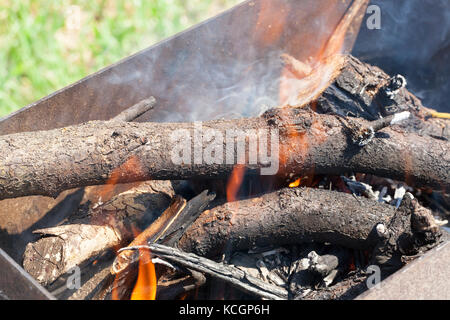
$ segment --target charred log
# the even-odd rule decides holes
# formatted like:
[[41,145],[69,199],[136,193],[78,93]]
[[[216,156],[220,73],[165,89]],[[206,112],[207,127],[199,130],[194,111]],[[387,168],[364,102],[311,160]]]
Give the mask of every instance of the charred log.
[[198,271],[227,282],[234,286],[251,294],[262,298],[279,300],[280,299],[287,299],[288,294],[286,289],[265,282],[259,279],[247,274],[243,271],[233,266],[218,263],[200,256],[190,253],[183,252],[177,249],[157,244],[153,244],[148,246],[152,253],[162,258],[181,265],[188,268]]
[[412,115],[408,120],[399,124],[404,131],[446,139],[450,139],[450,121],[432,117],[437,115],[434,110],[424,107],[419,99],[407,90],[407,80],[400,75],[392,77],[379,68],[362,62],[353,56],[348,56],[340,73],[332,85],[323,92],[315,105],[317,112],[337,114],[362,118],[371,121],[396,113],[408,110]]
[[[391,253],[400,251],[407,247],[409,252],[431,239],[436,240],[440,234],[430,211],[420,206],[414,200],[415,206],[405,205],[396,211],[394,207],[363,198],[356,198],[349,194],[316,189],[298,188],[296,189],[284,189],[255,198],[227,203],[210,210],[205,211],[187,231],[178,244],[182,250],[209,257],[218,255],[226,251],[225,249],[240,250],[269,245],[281,245],[311,242],[330,243],[350,248],[371,250],[375,248],[388,230],[395,229],[394,239],[403,239],[408,234],[411,240],[404,244],[399,244],[394,248],[388,249],[388,243],[398,243],[391,239],[380,246]],[[388,227],[393,218],[400,213],[405,223],[400,227]],[[421,239],[424,231],[428,232],[428,236]],[[416,245],[411,247],[411,241],[416,241]],[[420,224],[415,223],[418,218]]]
[[[217,139],[207,142],[199,141],[195,141],[195,125],[191,123],[119,123],[114,121],[104,122],[93,121],[82,125],[35,133],[20,133],[0,137],[0,199],[31,195],[55,195],[64,190],[76,187],[106,183],[115,169],[122,168],[116,178],[118,183],[156,179],[187,179],[196,177],[215,178],[228,176],[238,162],[236,148],[238,138],[234,137],[227,143],[226,139]],[[369,173],[405,181],[410,185],[427,186],[441,190],[450,191],[449,142],[411,133],[407,134],[397,128],[383,129],[362,147],[354,142],[354,135],[370,124],[361,120],[348,120],[332,115],[319,115],[311,111],[298,109],[280,109],[267,113],[263,117],[250,119],[212,121],[203,123],[204,130],[213,129],[220,137],[225,137],[230,130],[243,131],[248,138],[254,141],[267,141],[268,132],[279,131],[279,159],[275,155],[270,162],[260,157],[254,164],[246,164],[245,168],[250,172],[259,173],[262,168],[279,165],[278,175],[289,177],[306,175],[312,172],[320,174],[355,172]],[[231,164],[223,158],[214,160],[210,163],[195,164],[190,155],[186,163],[174,161],[174,143],[193,151],[201,143],[200,153],[214,159],[213,150],[228,150],[235,161]],[[175,142],[171,136],[173,132],[183,133],[181,139],[189,139]],[[250,160],[249,148],[247,144],[243,157]],[[136,165],[125,165],[131,158]],[[269,150],[274,144],[268,143]],[[189,138],[193,133],[194,139]]]

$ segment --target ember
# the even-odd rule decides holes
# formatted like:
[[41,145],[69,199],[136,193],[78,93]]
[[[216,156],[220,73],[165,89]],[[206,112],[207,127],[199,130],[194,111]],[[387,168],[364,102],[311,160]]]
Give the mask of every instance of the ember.
[[301,178],[298,178],[297,180],[289,184],[289,186],[290,188],[294,188],[300,186],[301,180]]

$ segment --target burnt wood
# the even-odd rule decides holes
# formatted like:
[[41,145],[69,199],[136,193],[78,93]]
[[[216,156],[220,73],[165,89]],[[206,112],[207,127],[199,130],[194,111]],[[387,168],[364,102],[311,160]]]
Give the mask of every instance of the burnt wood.
[[[351,56],[334,83],[316,102],[311,105],[311,109],[334,114],[317,114],[309,109],[287,108],[274,109],[257,118],[207,121],[202,124],[204,129],[214,129],[225,137],[227,130],[242,130],[248,132],[248,137],[266,139],[266,135],[261,136],[259,129],[280,130],[280,168],[278,175],[287,177],[307,175],[312,172],[320,174],[338,174],[350,171],[375,174],[403,181],[415,186],[426,186],[446,192],[450,191],[449,146],[446,127],[442,125],[441,119],[425,119],[430,110],[421,106],[420,101],[404,88],[392,95],[391,79],[379,69],[362,63]],[[120,170],[116,183],[156,179],[225,178],[232,172],[235,163],[192,164],[193,159],[187,164],[175,164],[172,160],[173,140],[170,135],[177,129],[194,136],[195,123],[129,123],[114,121],[93,121],[83,124],[54,130],[6,135],[0,138],[0,199],[32,195],[57,196],[61,191],[77,187],[107,183],[113,172],[132,159],[137,159],[134,166],[126,166]],[[373,119],[378,115],[396,111],[409,110],[414,116],[405,124],[383,129],[363,148],[352,142],[352,135],[360,128],[368,125],[368,121],[358,118],[342,117],[344,111],[349,109],[349,100],[354,102],[355,115]],[[226,150],[224,141],[215,140],[203,144],[201,153],[219,149]],[[258,159],[258,163],[244,166],[248,172],[257,174],[267,163]],[[191,139],[190,150],[194,149],[195,140]],[[247,147],[245,158],[249,158]]]
[[[432,244],[440,233],[434,221],[431,211],[419,205],[416,200],[405,200],[400,209],[368,199],[340,192],[308,188],[288,188],[253,198],[227,203],[202,213],[186,232],[178,244],[181,250],[209,257],[220,255],[229,250],[244,250],[253,248],[310,242],[329,243],[355,249],[372,250],[378,246],[380,252],[378,261],[382,261],[381,252],[391,255],[400,248],[411,251],[415,250],[412,242],[420,243],[420,239],[430,238]],[[396,244],[398,239],[410,239],[403,244]],[[399,226],[394,222],[400,219],[403,223]],[[417,235],[429,233],[427,237]],[[402,217],[394,219],[398,214]],[[384,226],[377,231],[379,225]],[[395,247],[390,247],[393,242]]]

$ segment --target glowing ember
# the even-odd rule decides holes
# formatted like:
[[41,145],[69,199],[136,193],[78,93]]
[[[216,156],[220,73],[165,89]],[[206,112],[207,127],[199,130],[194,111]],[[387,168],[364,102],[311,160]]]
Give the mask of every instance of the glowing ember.
[[301,178],[298,178],[297,180],[289,184],[290,189],[291,188],[294,188],[299,186],[301,182]]
[[450,119],[450,113],[436,112],[438,111],[433,110],[430,112],[430,116],[435,118]]
[[151,260],[150,251],[146,249],[140,249],[139,270],[137,280],[134,288],[131,295],[131,300],[155,300],[156,296],[157,282],[155,267]]

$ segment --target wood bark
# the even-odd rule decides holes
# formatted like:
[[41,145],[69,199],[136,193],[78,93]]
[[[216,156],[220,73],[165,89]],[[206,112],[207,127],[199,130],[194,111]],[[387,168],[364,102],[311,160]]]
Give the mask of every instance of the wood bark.
[[112,120],[116,121],[120,121],[129,122],[134,120],[143,114],[152,109],[153,109],[156,103],[156,99],[154,97],[150,97],[147,99],[145,99],[139,102],[133,106],[125,110],[113,118]]
[[[311,242],[330,243],[356,249],[371,250],[380,242],[380,236],[377,231],[376,227],[381,224],[387,230],[390,222],[397,212],[395,207],[364,198],[356,198],[349,194],[318,189],[302,188],[284,189],[264,195],[258,198],[230,202],[203,212],[193,225],[188,229],[178,244],[179,248],[185,251],[208,257],[220,255],[229,250],[243,250],[271,245],[281,245]],[[420,213],[429,219],[420,219],[424,225],[432,229],[433,234],[439,233],[430,210],[421,207]],[[406,228],[397,228],[396,238],[400,238]],[[415,215],[418,207],[414,210],[408,207],[406,216]],[[416,229],[426,230],[425,226]]]
[[[267,134],[258,130],[279,130],[280,140],[279,175],[288,177],[306,175],[312,172],[320,174],[355,172],[369,173],[404,181],[411,185],[426,186],[446,192],[450,191],[450,162],[449,143],[446,138],[442,127],[431,118],[424,125],[426,111],[417,99],[403,87],[397,94],[388,96],[389,80],[385,74],[352,58],[348,62],[333,86],[326,90],[313,107],[339,114],[348,109],[349,101],[356,103],[357,115],[374,118],[377,113],[387,113],[391,110],[412,110],[415,116],[408,126],[383,129],[368,145],[361,147],[351,141],[352,134],[369,123],[360,119],[349,120],[337,115],[319,114],[307,110],[283,108],[273,110],[258,118],[209,121],[202,124],[204,131],[211,128],[225,138],[230,130],[243,131],[256,141],[267,140]],[[64,190],[83,186],[105,184],[114,176],[115,183],[163,179],[222,178],[229,175],[238,161],[236,153],[232,164],[226,161],[226,142],[219,139],[203,142],[204,137],[200,136],[200,141],[194,139],[196,126],[192,123],[129,123],[114,121],[95,121],[84,124],[47,131],[6,135],[0,138],[0,199],[32,195],[55,196]],[[176,130],[184,136],[190,135],[192,139],[186,140],[192,153],[187,164],[177,164],[173,162],[174,140],[171,136]],[[200,154],[211,155],[212,150],[221,150],[225,153],[221,162],[194,164],[194,149],[200,145]],[[249,172],[257,173],[268,164],[259,158],[256,164],[244,165]],[[245,159],[250,159],[247,145]]]
[[407,89],[407,80],[395,93],[395,81],[399,76],[392,77],[379,68],[362,62],[353,56],[348,56],[339,75],[332,84],[325,90],[314,105],[318,113],[334,113],[363,118],[370,121],[379,119],[380,116],[384,116],[403,111],[409,111],[413,115],[407,120],[398,125],[407,132],[412,132],[422,135],[426,135],[450,140],[450,122],[444,119],[430,118],[435,112],[431,109],[424,107],[419,99]]
[[81,207],[79,211],[70,216],[64,225],[34,231],[34,233],[41,234],[43,237],[35,242],[29,243],[25,249],[23,265],[25,270],[43,285],[47,285],[74,267],[78,266],[101,253],[113,248],[128,244],[134,236],[134,231],[144,228],[157,218],[169,204],[174,194],[170,181],[150,181],[130,190],[120,194],[103,204],[95,205],[91,208]]
[[[105,184],[116,169],[120,173],[116,175],[118,183],[157,179],[224,178],[232,172],[235,163],[201,164],[177,164],[171,159],[174,141],[170,139],[171,132],[182,129],[193,134],[195,124],[189,123],[164,124],[156,123],[122,123],[97,121],[67,128],[35,133],[21,133],[0,137],[0,199],[31,195],[55,196],[63,190],[90,185]],[[203,122],[203,129],[214,129],[225,137],[227,130],[245,130],[256,141],[267,141],[267,133],[257,129],[279,130],[280,142],[279,175],[288,177],[306,175],[312,172],[319,174],[354,172],[369,173],[407,182],[411,185],[426,186],[446,191],[450,190],[450,164],[449,142],[404,132],[394,128],[383,129],[369,144],[361,147],[351,141],[351,129],[336,115],[319,115],[306,110],[294,109],[279,109],[266,114],[260,118]],[[226,150],[226,142],[216,140],[203,144],[202,153],[219,149]],[[244,165],[249,172],[257,173],[268,164],[258,158],[258,163]],[[359,120],[352,120],[363,127],[368,124]],[[133,159],[136,165],[128,166],[129,159]],[[189,141],[193,151],[194,138]],[[246,160],[249,155],[246,147]]]

